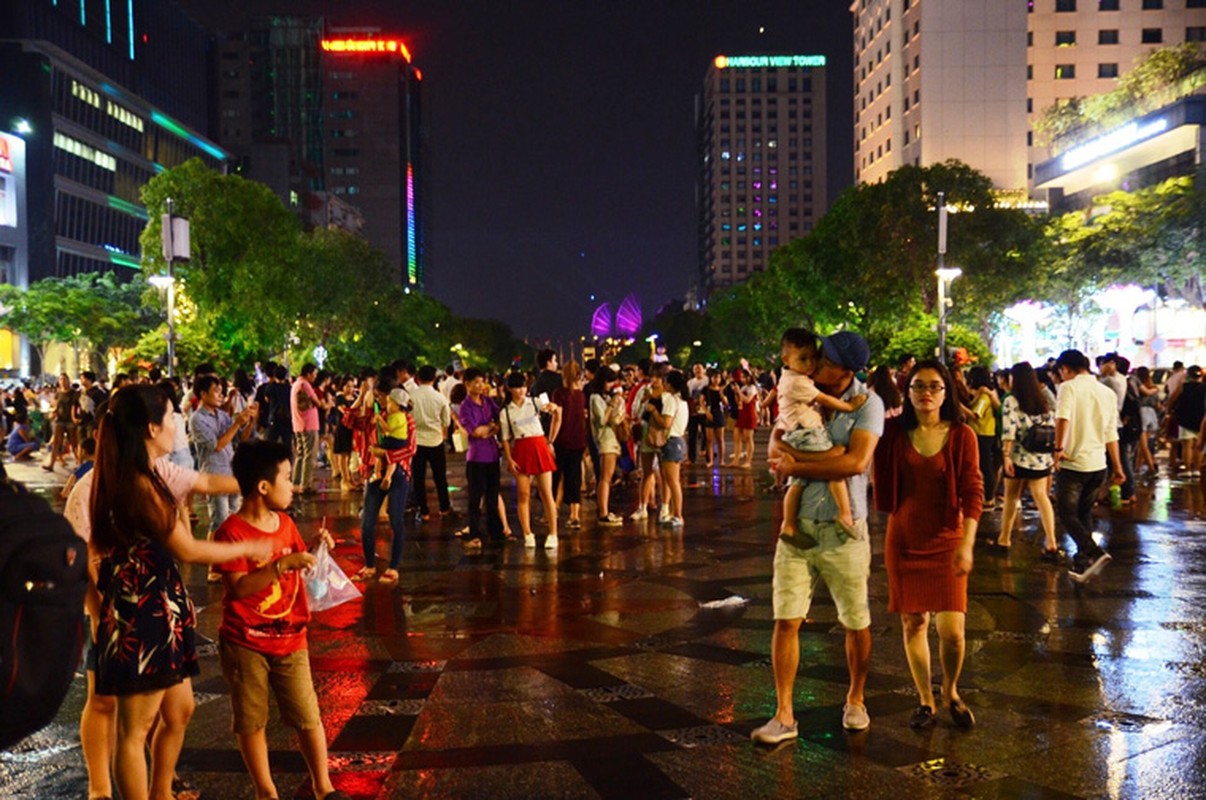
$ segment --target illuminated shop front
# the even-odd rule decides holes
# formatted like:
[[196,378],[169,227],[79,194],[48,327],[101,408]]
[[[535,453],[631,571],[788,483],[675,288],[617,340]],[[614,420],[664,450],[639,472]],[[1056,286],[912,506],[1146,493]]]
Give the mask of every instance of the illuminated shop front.
[[[25,140],[19,135],[0,132],[0,283],[25,287],[28,283],[28,230],[25,203]],[[11,376],[19,372],[28,344],[6,329],[0,329],[0,375]],[[30,127],[25,120],[16,120],[13,127],[30,132]]]

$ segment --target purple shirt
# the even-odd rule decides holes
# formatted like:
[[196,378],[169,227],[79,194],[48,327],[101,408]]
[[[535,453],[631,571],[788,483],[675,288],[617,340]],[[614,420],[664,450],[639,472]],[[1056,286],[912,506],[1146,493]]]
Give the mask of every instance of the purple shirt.
[[[479,405],[471,397],[467,397],[458,407],[458,418],[462,427],[471,434],[476,428],[499,420],[499,410],[492,398],[482,397]],[[494,436],[487,438],[478,438],[470,435],[466,458],[467,462],[482,463],[497,463],[500,457],[500,452],[497,440]]]

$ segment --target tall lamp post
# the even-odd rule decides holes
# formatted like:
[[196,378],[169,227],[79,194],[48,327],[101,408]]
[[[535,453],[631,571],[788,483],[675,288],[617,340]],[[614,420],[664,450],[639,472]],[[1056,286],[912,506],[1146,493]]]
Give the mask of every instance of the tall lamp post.
[[948,211],[945,202],[945,192],[938,192],[938,230],[937,267],[936,271],[938,295],[938,344],[936,356],[945,364],[946,358],[947,310],[953,304],[948,295],[949,284],[963,273],[960,268],[947,268],[944,263],[947,244]]
[[188,263],[190,255],[190,236],[189,219],[182,217],[178,217],[173,214],[174,204],[172,198],[166,199],[167,213],[161,216],[162,228],[161,234],[163,255],[168,265],[168,272],[166,276],[161,275],[151,276],[148,281],[159,288],[166,288],[167,296],[167,369],[169,377],[173,377],[175,369],[175,285],[174,265],[176,261]]

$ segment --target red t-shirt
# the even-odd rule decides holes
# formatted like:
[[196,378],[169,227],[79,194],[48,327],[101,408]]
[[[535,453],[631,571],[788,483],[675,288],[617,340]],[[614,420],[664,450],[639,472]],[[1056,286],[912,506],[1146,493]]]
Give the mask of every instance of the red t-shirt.
[[[265,589],[241,599],[234,599],[228,591],[223,600],[223,613],[219,633],[226,641],[268,656],[282,656],[307,648],[306,627],[310,617],[301,571],[287,571]],[[230,515],[215,533],[215,541],[236,542],[259,538],[270,538],[274,543],[273,560],[298,552],[303,552],[307,549],[293,520],[284,513],[276,512],[280,521],[276,531],[268,532],[251,525],[237,515]],[[224,573],[253,572],[258,566],[246,558],[219,564],[215,569]]]

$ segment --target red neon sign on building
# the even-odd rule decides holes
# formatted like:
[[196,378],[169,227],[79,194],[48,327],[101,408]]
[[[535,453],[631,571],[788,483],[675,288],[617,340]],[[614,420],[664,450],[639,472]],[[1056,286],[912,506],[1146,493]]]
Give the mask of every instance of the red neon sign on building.
[[400,54],[407,62],[411,62],[411,55],[401,39],[385,38],[374,38],[360,39],[344,38],[342,39],[323,39],[320,43],[321,49],[326,52],[337,53],[373,53]]

